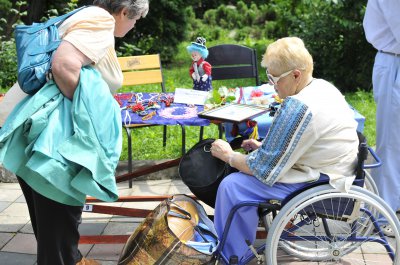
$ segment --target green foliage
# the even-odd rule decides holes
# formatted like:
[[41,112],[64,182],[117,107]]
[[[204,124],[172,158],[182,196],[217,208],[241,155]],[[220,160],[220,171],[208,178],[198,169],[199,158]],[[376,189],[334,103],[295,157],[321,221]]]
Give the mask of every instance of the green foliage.
[[370,89],[372,67],[375,53],[374,49],[366,42],[362,26],[362,22],[364,14],[365,2],[354,0],[306,0],[302,1],[290,0],[272,0],[271,3],[276,13],[276,23],[272,32],[272,36],[276,38],[293,35],[303,39],[313,56],[315,64],[315,76],[323,78],[332,82],[343,91],[356,91],[359,86],[365,89]]
[[361,114],[365,117],[366,121],[365,120],[364,134],[368,140],[368,146],[375,146],[376,144],[375,134],[376,114],[376,105],[373,96],[372,92],[367,92],[359,89],[355,92],[351,92],[345,94],[346,101],[352,106]]
[[0,88],[8,88],[12,86],[15,82],[17,78],[16,56],[15,42],[14,39],[8,40],[3,41],[0,36],[1,45],[0,43],[0,63],[1,67],[0,68]]
[[148,15],[144,18],[140,19],[135,26],[134,30],[130,31],[124,38],[117,40],[117,49],[121,54],[126,55],[126,45],[123,43],[128,43],[135,46],[135,49],[130,49],[131,55],[159,53],[164,61],[170,61],[173,56],[177,51],[178,44],[182,42],[186,35],[188,22],[187,19],[186,2],[182,0],[171,1],[169,0],[161,0],[159,1],[150,1],[150,9]]
[[16,51],[15,44],[15,40],[13,36],[10,32],[10,30],[16,24],[22,23],[20,19],[26,15],[26,11],[22,11],[23,7],[26,5],[26,1],[16,1],[13,6],[9,1],[0,0],[0,13],[2,18],[0,20],[0,87],[0,91],[5,92],[16,82],[17,78]]
[[[362,26],[362,22],[366,3],[355,0],[270,0],[268,1],[239,1],[235,4],[228,5],[220,4],[216,8],[206,10],[202,19],[190,19],[190,40],[199,35],[203,36],[208,40],[223,41],[233,43],[268,42],[275,39],[288,36],[297,36],[303,39],[314,58],[315,66],[314,76],[331,81],[343,91],[356,91],[358,87],[369,90],[375,50],[366,42]],[[257,48],[257,52],[262,54],[265,50],[265,46],[261,49]]]

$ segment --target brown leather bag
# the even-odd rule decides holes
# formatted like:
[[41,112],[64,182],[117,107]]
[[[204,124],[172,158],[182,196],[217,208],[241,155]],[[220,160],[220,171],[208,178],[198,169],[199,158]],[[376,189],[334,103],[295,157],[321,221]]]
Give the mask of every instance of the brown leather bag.
[[135,265],[168,264],[172,265],[181,264],[193,265],[210,264],[214,264],[214,252],[218,245],[218,241],[212,221],[208,217],[203,207],[197,202],[191,198],[185,195],[176,195],[160,203],[146,218],[130,237],[124,247],[119,260],[118,265]]

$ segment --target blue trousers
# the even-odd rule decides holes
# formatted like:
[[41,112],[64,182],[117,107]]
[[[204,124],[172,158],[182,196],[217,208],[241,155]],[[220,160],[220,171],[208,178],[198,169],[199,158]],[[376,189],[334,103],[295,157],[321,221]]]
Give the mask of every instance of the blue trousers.
[[[224,229],[231,209],[236,205],[245,201],[260,202],[264,202],[269,199],[275,199],[282,200],[290,194],[299,189],[307,185],[308,183],[287,184],[281,183],[275,183],[272,187],[263,183],[253,176],[248,175],[240,172],[236,172],[229,175],[223,179],[218,189],[215,209],[214,222],[217,233],[220,239],[222,238]],[[223,247],[222,252],[228,259],[232,255],[237,255],[241,259],[251,253],[245,241],[247,239],[251,242],[255,241],[259,218],[257,211],[257,207],[242,207],[237,211],[232,220],[230,229],[227,235],[225,246]]]

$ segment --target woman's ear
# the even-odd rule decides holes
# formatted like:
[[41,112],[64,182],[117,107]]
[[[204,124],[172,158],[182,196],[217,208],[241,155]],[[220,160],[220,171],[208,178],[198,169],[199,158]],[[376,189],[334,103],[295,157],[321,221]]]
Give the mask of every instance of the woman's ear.
[[118,15],[122,18],[126,16],[127,17],[129,13],[128,10],[127,6],[126,8],[125,6],[120,12]]
[[295,79],[300,80],[299,78],[302,76],[302,72],[300,70],[296,69],[293,71],[293,76],[294,74]]

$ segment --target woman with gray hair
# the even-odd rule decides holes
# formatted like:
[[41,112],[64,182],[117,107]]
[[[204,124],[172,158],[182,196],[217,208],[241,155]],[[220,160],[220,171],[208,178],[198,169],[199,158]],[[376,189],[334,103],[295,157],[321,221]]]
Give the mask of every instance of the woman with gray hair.
[[[247,155],[238,152],[234,152],[228,143],[219,139],[212,144],[211,151],[212,155],[228,163],[240,171],[230,174],[222,180],[217,193],[214,222],[218,236],[222,237],[229,213],[234,206],[245,201],[264,202],[270,199],[283,200],[286,196],[303,187],[310,182],[329,180],[330,184],[340,189],[347,189],[355,178],[354,173],[358,147],[357,124],[353,117],[353,113],[337,88],[325,80],[312,78],[313,60],[301,39],[294,37],[286,37],[278,40],[268,46],[261,63],[266,69],[268,78],[283,102],[281,107],[276,114],[268,133],[262,142],[258,142],[252,139],[243,141],[242,146],[246,151],[253,151]],[[231,226],[222,252],[228,260],[233,255],[238,256],[239,260],[251,252],[245,241],[255,242],[258,220],[257,207],[240,207],[232,220]]]
[[[111,96],[122,84],[122,74],[114,47],[114,37],[124,37],[141,17],[145,17],[149,9],[149,0],[95,0],[92,6],[84,8],[67,19],[59,26],[59,32],[62,42],[54,54],[52,62],[52,79],[37,94],[30,96],[25,95],[16,83],[7,94],[0,107],[0,129],[5,119],[5,126],[0,131],[0,142],[6,143],[0,147],[0,162],[14,169],[26,200],[34,233],[37,240],[37,265],[94,265],[99,263],[93,260],[84,259],[78,248],[79,234],[78,227],[80,223],[84,201],[87,194],[108,201],[113,201],[118,197],[114,173],[121,149],[121,128],[119,108]],[[19,152],[14,158],[12,153],[20,147],[9,143],[18,136],[18,142],[22,144],[28,142],[25,135],[18,134],[19,130],[12,120],[21,113],[17,111],[10,114],[3,110],[10,112],[14,107],[36,105],[25,103],[36,99],[38,94],[47,96],[46,91],[55,91],[50,99],[33,111],[37,115],[54,103],[54,98],[60,99],[61,104],[56,106],[57,113],[51,112],[41,120],[46,132],[54,138],[43,138],[42,142],[50,145],[50,150],[37,157],[36,142],[33,151]],[[91,108],[82,108],[87,119],[76,123],[81,116],[78,109],[72,107],[86,104],[85,100],[89,101]],[[92,122],[96,115],[104,126],[112,125],[104,130]],[[87,163],[95,171],[90,173],[82,163],[87,159],[98,163]],[[67,150],[52,144],[60,142],[69,146]],[[51,122],[51,118],[58,115],[64,119]],[[15,161],[22,161],[20,165],[9,163],[10,157]],[[81,98],[83,88],[85,93],[94,97]],[[68,158],[63,155],[62,150],[74,155]],[[99,98],[102,102],[90,102],[90,98]],[[38,130],[37,126],[32,124],[27,130]],[[88,137],[94,130],[97,137]],[[86,81],[85,89],[82,80],[86,77]],[[26,153],[32,153],[31,157],[26,158]],[[102,174],[107,169],[107,178]],[[97,111],[89,113],[93,108]],[[62,108],[68,108],[63,113]],[[75,137],[79,134],[85,137]],[[54,153],[58,158],[52,158]],[[70,143],[75,139],[75,144]]]

